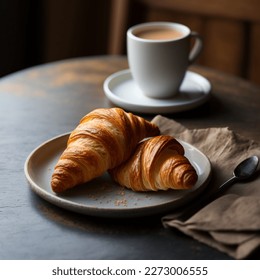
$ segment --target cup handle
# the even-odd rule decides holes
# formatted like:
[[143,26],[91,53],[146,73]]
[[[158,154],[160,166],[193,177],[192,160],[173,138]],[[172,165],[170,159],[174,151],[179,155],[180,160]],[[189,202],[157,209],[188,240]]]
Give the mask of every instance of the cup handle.
[[202,51],[203,43],[202,37],[196,32],[192,31],[191,32],[190,36],[195,38],[195,42],[193,47],[190,52],[189,57],[189,64],[192,64],[197,58],[201,52]]

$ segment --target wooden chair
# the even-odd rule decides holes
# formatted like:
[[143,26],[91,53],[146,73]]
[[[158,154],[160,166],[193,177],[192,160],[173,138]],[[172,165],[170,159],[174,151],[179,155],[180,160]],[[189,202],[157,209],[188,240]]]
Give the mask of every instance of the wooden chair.
[[125,54],[126,31],[130,26],[141,22],[156,21],[168,21],[179,22],[188,25],[191,29],[200,33],[204,38],[204,50],[197,63],[234,74],[247,79],[253,82],[260,84],[260,4],[259,0],[220,0],[216,1],[200,0],[130,0],[111,0],[111,9],[110,32],[108,50],[110,54]]

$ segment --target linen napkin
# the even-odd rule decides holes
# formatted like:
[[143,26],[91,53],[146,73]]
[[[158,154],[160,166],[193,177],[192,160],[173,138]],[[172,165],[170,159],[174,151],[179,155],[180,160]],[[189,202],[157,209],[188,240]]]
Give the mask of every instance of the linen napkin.
[[[232,186],[221,196],[207,205],[185,221],[178,220],[178,217],[182,210],[173,213],[163,217],[162,220],[164,226],[177,229],[199,241],[226,253],[236,259],[241,259],[248,258],[253,251],[260,247],[260,173],[259,167],[253,180],[241,183],[237,183]],[[210,192],[219,187],[225,181],[233,176],[233,171],[237,164],[249,156],[256,155],[260,158],[260,145],[254,141],[245,138],[226,127],[201,129],[188,129],[175,121],[159,115],[155,117],[152,121],[158,125],[162,134],[168,134],[193,145],[203,152],[210,160],[212,167],[212,176],[210,182],[206,188],[206,192]],[[205,195],[204,191],[201,195]],[[183,206],[184,211],[186,206]]]

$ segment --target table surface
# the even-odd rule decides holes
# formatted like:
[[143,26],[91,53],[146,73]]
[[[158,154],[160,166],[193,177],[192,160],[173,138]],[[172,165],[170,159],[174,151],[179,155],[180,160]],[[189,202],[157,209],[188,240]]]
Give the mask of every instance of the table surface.
[[[164,229],[160,220],[160,216],[129,219],[109,219],[92,217],[71,212],[53,205],[39,197],[30,190],[23,171],[25,161],[30,152],[43,142],[55,136],[72,130],[83,116],[95,108],[114,106],[106,98],[103,91],[103,82],[108,75],[128,67],[125,57],[105,56],[96,57],[71,59],[39,66],[24,70],[5,77],[0,80],[0,114],[1,126],[0,149],[0,186],[1,190],[0,201],[0,259],[195,259],[231,259],[227,255],[194,240],[177,231]],[[207,103],[196,109],[186,112],[171,114],[167,115],[189,128],[197,128],[227,126],[249,138],[260,141],[260,88],[236,77],[198,66],[192,66],[191,70],[201,74],[210,80],[212,84],[212,97]],[[150,120],[155,115],[141,115]],[[250,258],[259,258],[259,251]]]

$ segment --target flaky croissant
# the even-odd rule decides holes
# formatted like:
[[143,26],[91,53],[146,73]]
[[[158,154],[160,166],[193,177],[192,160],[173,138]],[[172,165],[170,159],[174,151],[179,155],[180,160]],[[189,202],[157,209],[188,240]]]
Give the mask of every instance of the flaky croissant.
[[57,193],[62,192],[79,184],[89,181],[94,178],[99,176],[109,169],[116,167],[129,157],[136,147],[139,141],[146,137],[158,135],[160,130],[156,125],[149,122],[138,116],[128,113],[121,109],[117,108],[109,109],[97,109],[91,112],[81,119],[80,123],[70,135],[68,140],[67,147],[61,156],[56,165],[52,176],[51,183],[52,190]]
[[196,171],[189,161],[184,155],[184,148],[176,139],[170,136],[163,135],[157,136],[144,141],[140,142],[132,156],[125,162],[119,166],[109,171],[114,180],[121,185],[136,191],[154,191],[172,189],[189,189],[195,185],[198,177]]

